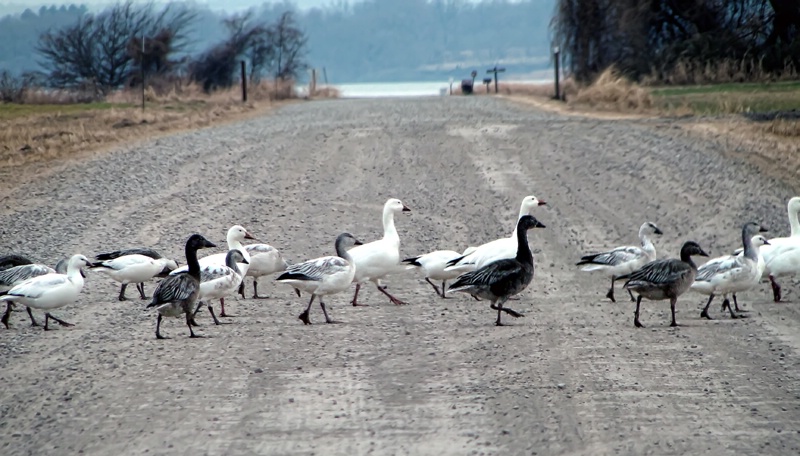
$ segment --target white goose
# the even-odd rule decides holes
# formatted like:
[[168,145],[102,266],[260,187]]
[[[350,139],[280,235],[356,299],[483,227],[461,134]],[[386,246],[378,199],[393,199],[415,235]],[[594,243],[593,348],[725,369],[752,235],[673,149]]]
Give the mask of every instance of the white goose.
[[[441,298],[446,299],[446,281],[456,278],[462,274],[459,270],[446,270],[448,262],[456,258],[467,255],[476,249],[476,247],[469,247],[462,254],[452,250],[439,250],[415,257],[404,259],[403,262],[421,268],[425,274],[425,279],[434,289]],[[431,281],[431,279],[441,281],[441,292],[438,286]]]
[[301,263],[289,266],[286,271],[277,278],[278,282],[289,284],[294,288],[299,296],[301,290],[312,294],[311,298],[305,311],[298,317],[306,325],[310,324],[309,312],[315,297],[319,297],[319,304],[325,316],[326,323],[332,323],[323,301],[323,296],[338,293],[346,290],[352,282],[355,275],[355,268],[348,248],[363,244],[349,233],[341,233],[335,241],[335,249],[338,256],[329,256],[318,258]]
[[250,256],[250,265],[246,272],[246,276],[253,277],[254,299],[260,299],[264,297],[258,295],[257,287],[259,278],[265,276],[278,272],[285,271],[289,264],[283,257],[280,251],[271,245],[261,243],[246,245],[245,248]]
[[411,210],[398,199],[390,198],[385,204],[383,210],[383,219],[384,235],[382,239],[358,246],[349,250],[356,269],[353,281],[356,282],[356,290],[351,305],[358,306],[357,298],[362,282],[370,281],[375,283],[377,288],[390,299],[392,303],[399,305],[405,303],[387,292],[381,282],[382,278],[389,274],[399,272],[404,269],[400,264],[400,239],[395,227],[394,214]]
[[[246,239],[257,240],[243,227],[239,225],[234,225],[227,231],[227,237],[228,251],[236,249],[240,251],[244,259],[250,262],[250,255],[247,251],[242,243]],[[210,265],[224,266],[226,260],[227,252],[214,254],[203,257],[198,260],[201,268]],[[183,266],[172,271],[169,275],[176,275],[180,273],[188,271],[188,266]],[[243,263],[238,264],[241,274],[246,274],[248,270],[249,264]],[[242,291],[242,297],[244,297],[243,290]]]
[[[4,270],[0,271],[0,295],[4,294],[16,285],[32,278],[51,273],[58,272],[44,264],[29,263],[24,265],[14,266]],[[8,301],[6,311],[0,320],[8,330],[9,324],[10,313],[13,307],[12,303]],[[27,312],[31,320],[31,326],[39,326],[32,314],[30,307],[26,307]]]
[[85,256],[79,254],[71,257],[68,265],[67,274],[50,273],[31,278],[18,284],[9,290],[6,295],[0,297],[0,301],[7,301],[7,313],[9,310],[8,303],[17,302],[32,308],[44,310],[46,319],[44,329],[49,330],[49,320],[52,319],[64,327],[73,325],[51,315],[50,311],[64,306],[76,300],[84,285],[84,279],[81,273],[81,268],[92,264]]
[[800,212],[800,197],[793,197],[788,201],[787,210],[791,230],[790,236],[770,239],[768,245],[761,248],[765,263],[765,268],[761,278],[769,278],[773,291],[774,302],[779,302],[781,298],[781,288],[776,279],[780,277],[797,275],[800,271],[800,221],[797,216]]
[[[583,256],[576,265],[588,264],[581,271],[602,271],[611,278],[611,285],[606,295],[612,302],[616,302],[614,295],[614,283],[617,278],[627,275],[656,259],[656,249],[649,238],[650,234],[663,235],[662,231],[654,224],[650,222],[645,222],[640,227],[638,234],[640,241],[640,246],[621,246],[609,251]],[[630,289],[627,289],[632,301],[635,301]]]
[[[748,290],[757,284],[760,278],[758,266],[759,248],[770,243],[762,236],[753,233],[767,231],[757,223],[750,222],[743,225],[742,234],[743,251],[741,255],[727,255],[710,260],[699,268],[694,282],[691,286],[692,290],[710,296],[700,316],[711,320],[708,312],[708,308],[716,295],[722,294],[724,298],[723,305],[723,311],[727,307],[730,312],[731,318],[738,318],[742,316],[735,313],[728,300],[728,295]],[[739,310],[737,301],[735,310]]]
[[[174,260],[162,257],[158,259],[154,259],[149,256],[138,254],[130,254],[120,256],[116,258],[93,263],[91,268],[104,273],[117,282],[124,286],[131,283],[135,284],[140,293],[141,299],[147,299],[144,293],[143,287],[139,289],[139,284],[152,279],[162,272],[165,267],[173,270],[178,268],[177,264]],[[127,300],[125,296],[125,288],[121,287],[118,297],[119,302]]]
[[[471,252],[455,258],[448,262],[448,267],[444,270],[463,273],[475,270],[495,261],[506,258],[514,258],[517,252],[516,221],[515,224],[515,229],[508,238],[501,238],[481,245],[477,247]],[[533,215],[533,209],[548,204],[532,195],[525,197],[522,201],[517,221],[525,215]]]
[[248,264],[248,262],[243,256],[240,250],[232,249],[226,255],[226,263],[224,266],[214,265],[209,265],[201,267],[200,276],[200,285],[198,299],[198,310],[204,301],[208,301],[207,305],[208,309],[211,314],[216,325],[220,323],[213,311],[211,300],[219,299],[221,308],[220,316],[225,317],[229,316],[225,312],[224,301],[224,297],[236,293],[243,280],[243,275],[238,265],[241,264]]

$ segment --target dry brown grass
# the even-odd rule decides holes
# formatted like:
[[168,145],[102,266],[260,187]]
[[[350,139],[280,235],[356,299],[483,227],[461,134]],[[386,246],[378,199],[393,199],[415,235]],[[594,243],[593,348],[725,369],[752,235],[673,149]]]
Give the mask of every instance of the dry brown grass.
[[568,97],[568,102],[572,104],[585,105],[594,108],[626,112],[644,112],[650,110],[653,105],[653,100],[649,91],[619,74],[614,67],[609,67],[601,73],[591,85],[579,89],[574,97]]
[[340,98],[340,90],[333,86],[323,86],[321,87],[316,87],[311,94],[311,98],[319,99],[320,98]]
[[247,117],[269,109],[292,92],[293,88],[268,82],[249,88],[247,103],[242,103],[240,89],[221,90],[207,95],[193,84],[176,87],[162,95],[149,88],[145,93],[145,111],[141,110],[141,92],[137,90],[123,90],[109,95],[103,103],[84,104],[0,105],[0,167],[53,159],[95,151],[114,144],[155,137],[172,132],[200,128]]
[[791,138],[800,138],[800,120],[797,119],[791,120],[782,119],[778,118],[771,121],[762,126],[763,131],[776,136]]
[[743,59],[741,60],[726,60],[719,62],[699,62],[682,60],[667,72],[660,72],[654,68],[649,75],[642,78],[642,85],[686,85],[754,82],[771,82],[797,80],[800,75],[797,70],[791,62],[787,62],[782,70],[775,72],[769,72],[764,69],[761,61],[754,59]]
[[[554,97],[554,85],[551,83],[534,83],[508,82],[498,81],[498,93],[507,96],[550,98]],[[473,89],[472,95],[494,95],[495,93],[493,81],[488,88],[488,93],[485,85],[477,81]],[[559,89],[568,96],[577,92],[576,86],[572,80],[570,79],[562,82]],[[454,82],[453,87],[453,95],[463,95],[459,82]]]

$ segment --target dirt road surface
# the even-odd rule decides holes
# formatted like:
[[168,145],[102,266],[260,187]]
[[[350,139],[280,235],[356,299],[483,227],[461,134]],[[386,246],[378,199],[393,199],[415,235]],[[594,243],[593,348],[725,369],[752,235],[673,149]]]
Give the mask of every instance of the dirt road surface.
[[683,240],[694,239],[716,256],[738,247],[742,222],[753,218],[771,227],[770,236],[789,234],[785,205],[793,190],[743,162],[733,162],[719,144],[688,135],[677,121],[567,117],[497,99],[452,97],[411,100],[343,100],[297,103],[258,119],[134,144],[73,162],[0,171],[0,252],[18,252],[50,264],[77,251],[87,255],[130,246],[152,246],[184,262],[183,244],[190,233],[200,232],[223,248],[227,227],[240,223],[294,262],[332,253],[334,236],[345,230],[368,242],[381,237],[381,208],[388,196],[402,199],[413,211],[396,218],[404,257],[442,248],[457,250],[511,234],[521,198],[532,193],[550,204],[534,214],[548,227],[530,232],[537,270],[533,284],[510,306],[526,315],[498,328],[488,304],[461,295],[441,301],[415,270],[388,278],[389,290],[411,304],[395,307],[370,284],[360,296],[369,307],[352,308],[345,293],[328,298],[336,324],[326,326],[318,307],[312,309],[313,326],[303,326],[297,317],[305,304],[287,286],[265,279],[261,288],[271,299],[228,300],[229,323],[215,328],[206,314],[198,319],[206,339],[190,339],[181,320],[166,320],[161,330],[173,339],[155,340],[155,314],[141,300],[116,301],[117,285],[100,273],[90,271],[81,301],[53,313],[77,326],[46,332],[29,326],[25,312],[14,312],[11,330],[0,329],[0,455],[243,455],[686,454],[798,454],[800,450],[800,319],[797,283],[785,281],[788,303],[772,303],[767,285],[740,296],[751,318],[732,321],[714,304],[711,322],[698,318],[705,297],[690,292],[679,299],[678,328],[670,328],[668,302],[643,305],[643,329],[633,328],[633,305],[624,298],[615,304],[605,299],[606,278],[579,271],[573,264],[585,252],[637,242],[636,231],[643,220],[655,221],[666,234],[654,241],[660,256],[676,256]]

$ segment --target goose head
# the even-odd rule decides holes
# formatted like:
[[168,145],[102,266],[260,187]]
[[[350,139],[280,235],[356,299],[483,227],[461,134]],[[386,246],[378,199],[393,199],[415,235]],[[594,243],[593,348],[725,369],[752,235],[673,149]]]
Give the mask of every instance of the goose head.
[[795,214],[796,217],[799,212],[800,214],[800,197],[794,197],[789,200],[788,205],[788,212],[791,214]]
[[759,234],[760,235],[756,235],[751,238],[752,245],[757,248],[762,246],[765,245],[771,245],[768,241],[764,236]]
[[245,228],[240,225],[235,225],[228,229],[227,236],[227,242],[230,244],[234,242],[238,242],[240,243],[246,239],[254,240],[258,240],[250,234]]
[[658,235],[663,235],[663,233],[654,223],[650,222],[645,222],[640,228],[640,232],[642,232],[642,234],[648,234],[650,233]]
[[525,197],[522,201],[521,207],[520,214],[525,214],[532,215],[533,210],[536,208],[548,204],[544,201],[539,199],[535,196],[531,195]]
[[526,215],[519,219],[518,226],[518,230],[528,230],[534,228],[545,228],[545,225],[540,222],[534,217],[530,215]]
[[81,254],[77,254],[70,257],[67,268],[67,271],[74,270],[78,270],[82,273],[81,268],[91,266],[92,262],[85,256]]
[[236,263],[249,264],[249,263],[244,257],[241,251],[237,249],[232,249],[227,252],[226,256],[226,260],[225,262],[228,267],[235,270],[237,270]]
[[684,243],[681,249],[681,257],[682,261],[687,261],[690,256],[701,256],[708,257],[709,255],[701,248],[699,244],[694,241],[688,241]]
[[762,232],[766,232],[769,230],[763,226],[756,222],[752,222],[743,223],[742,230],[743,234],[749,237],[756,233]]
[[198,250],[204,248],[213,248],[217,245],[209,241],[200,234],[193,234],[187,241],[186,247],[192,250]]
[[363,243],[356,238],[350,233],[344,232],[337,236],[335,244],[337,251],[341,248],[346,249],[350,248],[354,246],[363,245]]
[[412,211],[400,200],[395,198],[391,198],[385,202],[384,211],[389,211],[393,213],[408,212]]

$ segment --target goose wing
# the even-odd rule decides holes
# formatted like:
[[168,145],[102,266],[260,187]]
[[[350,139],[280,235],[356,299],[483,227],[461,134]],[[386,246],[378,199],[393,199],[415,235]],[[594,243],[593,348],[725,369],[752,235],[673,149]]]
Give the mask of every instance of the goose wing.
[[220,278],[227,277],[231,276],[234,272],[232,269],[226,266],[218,265],[210,265],[202,268],[201,271],[201,282],[206,282]]
[[614,266],[642,258],[641,257],[645,255],[641,248],[633,246],[622,246],[609,251],[583,256],[577,265],[588,264],[594,264]]
[[7,295],[14,296],[18,296],[37,299],[53,288],[67,283],[68,279],[66,275],[51,273],[31,278],[18,284],[8,291]]
[[38,264],[26,264],[28,265],[17,266],[1,271],[0,272],[0,287],[10,287],[25,280],[50,273],[55,273],[55,270],[46,265]]
[[671,283],[682,278],[692,270],[690,265],[677,259],[662,259],[648,263],[641,268],[633,272],[627,276],[627,281],[624,286],[627,287],[632,287],[643,284],[660,285]]
[[153,262],[155,260],[149,256],[138,254],[130,254],[92,264],[92,267],[102,267],[119,271],[136,265]]
[[511,277],[520,273],[523,267],[517,261],[511,260],[500,260],[473,271],[460,275],[455,282],[448,288],[452,290],[464,287],[490,287]]
[[154,259],[158,259],[163,258],[161,254],[154,250],[149,248],[129,248],[131,249],[126,249],[109,252],[96,255],[95,259],[98,261],[105,261],[129,255],[142,255]]
[[29,259],[23,256],[14,254],[8,254],[0,256],[0,270],[4,270],[12,267],[30,264],[34,263]]
[[350,266],[349,262],[337,256],[327,256],[289,266],[286,271],[277,278],[278,281],[290,279],[299,280],[321,281],[327,276],[343,271],[347,270]]
[[153,295],[152,301],[147,307],[154,307],[166,303],[187,300],[194,294],[199,292],[199,285],[198,281],[187,273],[169,276],[160,282]]
[[729,255],[715,258],[707,262],[698,269],[696,281],[710,281],[714,276],[728,272],[741,267],[741,265],[736,256]]

